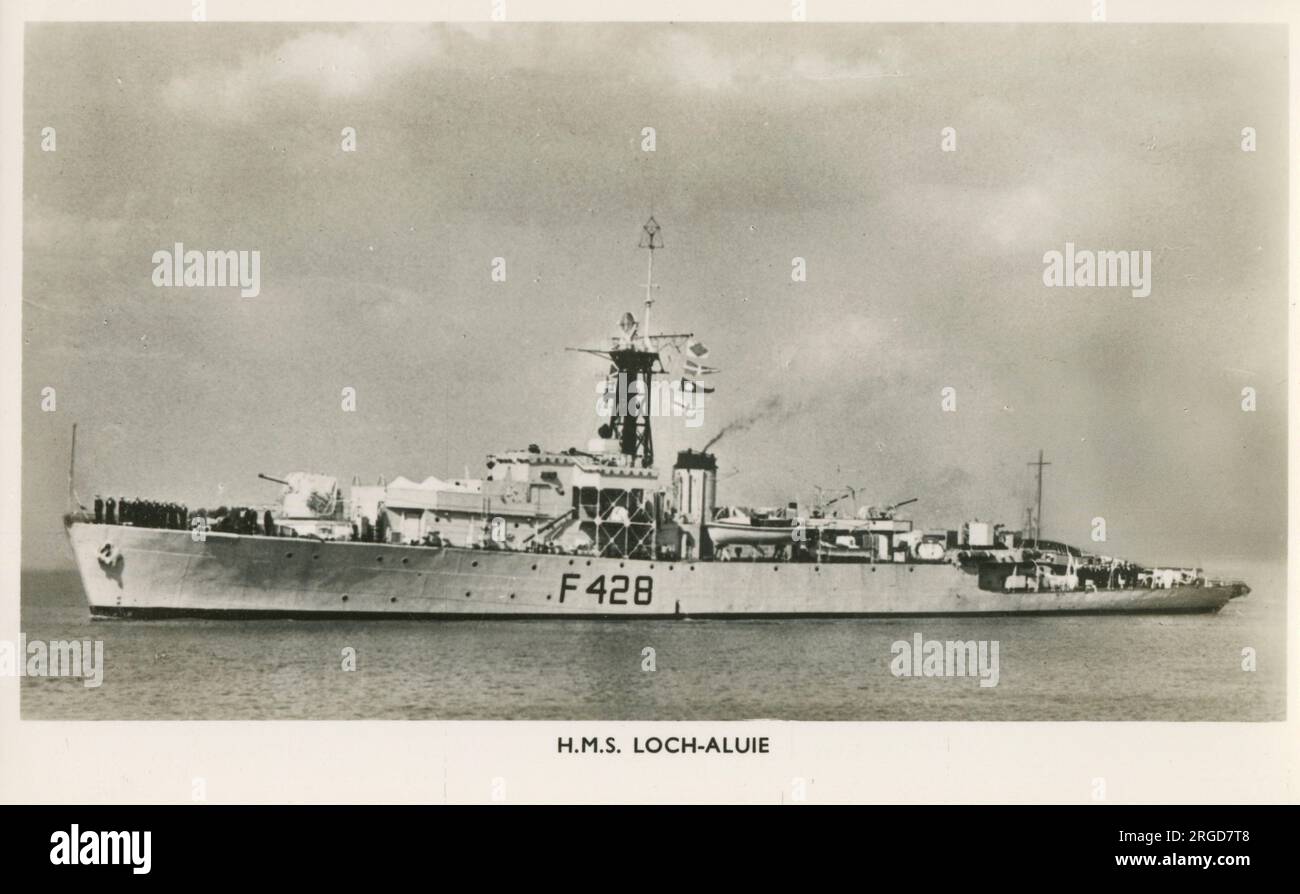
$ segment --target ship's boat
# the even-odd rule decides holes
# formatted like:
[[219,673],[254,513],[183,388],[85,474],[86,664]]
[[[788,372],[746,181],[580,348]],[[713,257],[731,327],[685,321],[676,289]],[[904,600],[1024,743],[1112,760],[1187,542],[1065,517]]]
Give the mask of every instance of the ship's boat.
[[716,547],[734,546],[776,546],[791,544],[797,521],[793,519],[737,512],[718,517],[706,524],[709,538]]

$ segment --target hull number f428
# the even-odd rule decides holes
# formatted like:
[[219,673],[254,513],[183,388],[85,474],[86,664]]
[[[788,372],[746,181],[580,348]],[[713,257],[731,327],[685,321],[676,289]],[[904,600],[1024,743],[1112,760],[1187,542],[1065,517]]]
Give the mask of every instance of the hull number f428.
[[653,578],[643,575],[630,578],[626,575],[599,575],[584,588],[581,584],[581,575],[574,573],[565,573],[562,577],[559,600],[562,603],[566,601],[566,595],[571,592],[583,592],[596,596],[596,604],[617,606],[631,604],[644,606],[652,604]]

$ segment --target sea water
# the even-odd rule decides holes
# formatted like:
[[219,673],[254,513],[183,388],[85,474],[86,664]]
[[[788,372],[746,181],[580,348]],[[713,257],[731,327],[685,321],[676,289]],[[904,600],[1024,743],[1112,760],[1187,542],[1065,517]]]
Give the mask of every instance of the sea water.
[[[1278,562],[1233,569],[1253,590],[1216,614],[794,620],[234,621],[212,620],[92,620],[75,573],[27,573],[22,580],[22,629],[29,641],[92,640],[104,643],[102,685],[91,688],[73,677],[24,677],[20,706],[24,719],[300,719],[915,720],[1096,720],[1263,721],[1285,719],[1285,565]],[[897,643],[913,643],[919,633],[922,640],[998,643],[997,685],[981,685],[977,676],[900,676],[891,670]]]

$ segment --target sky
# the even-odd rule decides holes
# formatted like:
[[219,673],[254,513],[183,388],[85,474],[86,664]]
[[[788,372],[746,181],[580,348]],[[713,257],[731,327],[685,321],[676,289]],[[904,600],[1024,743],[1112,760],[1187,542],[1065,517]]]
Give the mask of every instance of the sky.
[[[659,465],[739,419],[760,418],[717,442],[721,504],[773,505],[852,485],[866,504],[920,498],[907,510],[924,527],[953,527],[974,517],[1018,527],[1034,497],[1033,460],[1045,450],[1044,535],[1149,562],[1206,563],[1283,558],[1286,540],[1287,34],[1281,26],[1116,25],[304,25],[300,24],[29,24],[25,43],[23,325],[23,567],[70,568],[62,527],[72,422],[78,423],[76,492],[85,505],[98,493],[182,501],[193,507],[273,501],[279,490],[255,476],[307,470],[363,480],[483,475],[486,454],[526,446],[583,447],[594,433],[599,360],[564,348],[604,345],[625,310],[640,314],[646,260],[636,244],[649,213],[662,225],[665,248],[656,254],[654,329],[697,334],[718,368],[700,426],[655,419]],[[261,291],[155,287],[153,253],[180,242],[188,249],[259,251]],[[1151,251],[1152,289],[1045,287],[1043,255],[1068,243],[1090,250]],[[1107,542],[1092,544],[1093,518],[1105,518]],[[355,388],[355,412],[342,411],[341,389]],[[804,258],[807,281],[792,280],[792,259]],[[1255,151],[1242,151],[1244,127],[1255,128]],[[956,411],[943,410],[943,388],[955,388]],[[42,150],[44,127],[54,127],[55,151]],[[505,282],[491,279],[496,257],[505,258]],[[340,146],[350,126],[357,151]]]

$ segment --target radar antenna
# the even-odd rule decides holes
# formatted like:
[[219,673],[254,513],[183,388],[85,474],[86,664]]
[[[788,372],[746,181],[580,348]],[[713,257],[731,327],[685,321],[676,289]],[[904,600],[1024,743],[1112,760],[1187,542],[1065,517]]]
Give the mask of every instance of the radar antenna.
[[653,281],[653,262],[655,250],[663,248],[661,228],[652,214],[642,228],[643,232],[638,247],[646,249],[648,256],[647,278],[644,286],[645,290],[643,332],[646,339],[645,346],[647,350],[652,350],[650,342],[650,314],[653,301],[653,290],[659,288]]

